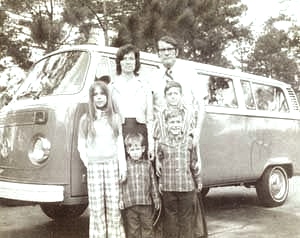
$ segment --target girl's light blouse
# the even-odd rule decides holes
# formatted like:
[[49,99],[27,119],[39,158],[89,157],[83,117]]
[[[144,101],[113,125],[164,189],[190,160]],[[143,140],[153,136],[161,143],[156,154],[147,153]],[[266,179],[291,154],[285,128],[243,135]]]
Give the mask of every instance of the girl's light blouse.
[[96,132],[95,138],[91,138],[88,135],[86,147],[87,149],[87,157],[89,158],[89,162],[100,162],[108,159],[117,158],[117,138],[113,135],[113,131],[106,118],[94,121],[94,124]]
[[[108,160],[114,159],[118,159],[118,154],[119,150],[118,139],[114,136],[113,131],[106,118],[97,119],[94,123],[95,130],[96,134],[94,139],[88,134],[87,139],[80,125],[78,137],[78,149],[81,158],[85,165],[92,162],[104,162]],[[84,120],[84,118],[81,119]]]

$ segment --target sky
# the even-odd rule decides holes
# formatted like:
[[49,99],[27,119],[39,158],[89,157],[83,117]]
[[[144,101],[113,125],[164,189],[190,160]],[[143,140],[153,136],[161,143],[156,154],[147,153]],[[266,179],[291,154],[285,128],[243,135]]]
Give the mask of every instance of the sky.
[[300,24],[300,12],[299,14],[300,0],[240,0],[243,4],[247,5],[248,9],[244,16],[242,18],[242,22],[245,24],[252,24],[253,26],[252,28],[257,32],[261,32],[263,27],[264,22],[268,20],[271,17],[276,17],[280,14],[284,14],[289,16],[293,19]]
[[[277,17],[281,14],[285,14],[293,19],[297,25],[300,25],[300,13],[299,9],[300,5],[300,0],[240,0],[243,4],[247,5],[248,9],[240,18],[241,23],[246,26],[251,25],[252,32],[253,36],[257,38],[263,33],[264,23],[271,17]],[[225,50],[224,55],[237,67],[241,66],[239,62],[234,58],[239,56],[235,53],[236,47],[235,45],[231,45]],[[275,25],[275,27],[285,30],[289,28],[292,24],[285,22],[280,22]]]

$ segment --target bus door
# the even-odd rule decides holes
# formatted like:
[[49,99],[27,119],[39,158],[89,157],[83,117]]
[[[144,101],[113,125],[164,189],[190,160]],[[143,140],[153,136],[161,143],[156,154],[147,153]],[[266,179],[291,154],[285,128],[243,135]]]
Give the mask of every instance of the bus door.
[[234,182],[239,180],[241,177],[250,176],[251,171],[250,158],[250,142],[248,137],[245,133],[245,129],[248,117],[242,114],[238,102],[234,82],[231,78],[219,76],[205,75],[201,75],[202,87],[206,89],[204,99],[206,107],[206,113],[201,138],[201,149],[203,164],[203,175],[204,183],[208,185]]

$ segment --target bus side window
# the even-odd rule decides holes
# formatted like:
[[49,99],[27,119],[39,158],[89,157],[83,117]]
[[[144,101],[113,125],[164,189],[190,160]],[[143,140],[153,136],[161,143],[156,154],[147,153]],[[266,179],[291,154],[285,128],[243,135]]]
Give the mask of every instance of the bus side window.
[[281,112],[289,112],[289,108],[284,94],[282,90],[283,89],[277,88],[276,93],[276,99],[278,107],[278,111]]
[[289,110],[285,96],[281,88],[273,86],[259,84],[253,83],[253,87],[255,94],[255,99],[257,106],[258,110],[263,110],[277,112],[288,112]]
[[241,85],[243,90],[245,105],[247,109],[254,110],[256,109],[254,98],[251,90],[251,86],[249,81],[241,81]]
[[253,83],[253,87],[254,91],[255,99],[258,110],[271,111],[277,110],[276,109],[276,105],[274,101],[274,98],[273,87],[270,86]]
[[237,106],[237,102],[235,93],[232,80],[228,78],[217,77],[215,76],[210,76],[208,86],[209,92],[208,105],[213,105],[231,108],[236,108]]

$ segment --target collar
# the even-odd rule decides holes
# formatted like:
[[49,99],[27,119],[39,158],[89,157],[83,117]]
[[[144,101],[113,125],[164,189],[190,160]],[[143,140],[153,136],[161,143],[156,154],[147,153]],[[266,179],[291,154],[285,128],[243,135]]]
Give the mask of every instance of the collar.
[[167,113],[174,111],[183,111],[184,119],[185,119],[187,111],[186,107],[182,104],[180,105],[177,106],[179,107],[173,107],[165,106],[165,107],[162,112],[162,116],[164,117],[168,114]]
[[128,156],[128,161],[133,164],[137,164],[142,163],[146,160],[141,159],[137,160],[134,160],[129,157]]
[[[120,75],[119,74],[111,84],[113,88],[117,90],[118,92],[122,92],[127,85],[127,80],[124,76]],[[139,84],[138,87],[139,88],[143,87],[143,84],[140,77],[134,75],[134,77],[129,80],[133,80],[129,82],[133,82]]]
[[179,135],[174,136],[169,134],[168,135],[167,139],[168,138],[167,140],[169,140],[167,141],[173,144],[177,144],[183,142],[183,141],[185,138],[183,132]]
[[166,66],[163,66],[164,72],[168,71],[167,70],[173,74],[176,70],[177,66],[176,68],[177,63],[176,65],[177,61],[176,59],[175,62],[172,66],[167,68]]
[[172,106],[168,104],[164,110],[165,111],[173,111],[180,110],[184,111],[187,110],[185,105],[181,102],[180,101],[179,105],[175,106]]
[[98,120],[102,118],[107,117],[107,113],[108,115],[107,111],[103,111],[98,109],[97,111],[96,109],[96,119],[98,119]]

